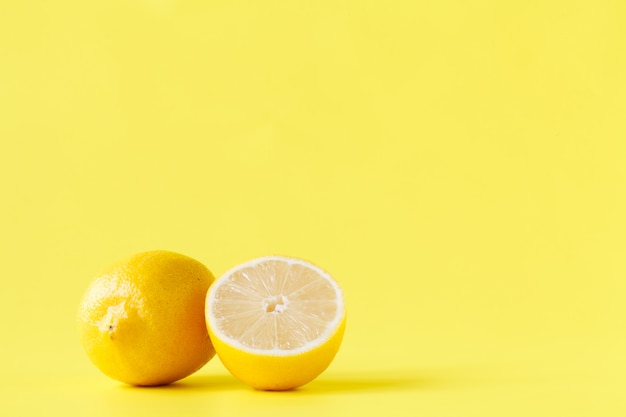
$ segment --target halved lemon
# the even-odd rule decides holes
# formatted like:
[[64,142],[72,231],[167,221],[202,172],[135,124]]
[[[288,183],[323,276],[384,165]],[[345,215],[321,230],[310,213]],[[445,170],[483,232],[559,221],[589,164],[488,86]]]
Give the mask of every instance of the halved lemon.
[[343,293],[333,278],[323,270],[303,260],[277,256],[256,259],[238,266],[225,273],[211,286],[207,295],[206,309],[207,327],[218,356],[226,368],[241,381],[261,390],[286,390],[296,388],[313,380],[329,366],[340,346],[344,333],[346,317]]

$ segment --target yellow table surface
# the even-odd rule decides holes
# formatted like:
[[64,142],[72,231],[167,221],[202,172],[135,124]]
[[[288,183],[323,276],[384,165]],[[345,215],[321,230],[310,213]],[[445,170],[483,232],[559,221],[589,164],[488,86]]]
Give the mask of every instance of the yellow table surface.
[[[334,416],[625,416],[626,408],[626,3],[618,0],[545,1],[511,0],[372,1],[27,0],[0,3],[0,277],[0,416]],[[306,257],[331,272],[345,291],[349,315],[344,344],[330,368],[313,382],[291,393],[258,392],[234,380],[216,358],[196,374],[168,387],[130,388],[107,378],[88,362],[77,339],[74,319],[80,297],[97,271],[118,258],[150,249],[166,249],[194,256],[218,275],[240,262],[270,253]]]

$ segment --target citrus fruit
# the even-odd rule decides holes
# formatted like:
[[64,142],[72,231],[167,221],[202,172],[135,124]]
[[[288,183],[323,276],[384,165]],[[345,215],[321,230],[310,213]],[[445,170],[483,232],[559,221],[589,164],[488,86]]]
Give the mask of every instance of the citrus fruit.
[[218,356],[224,365],[235,377],[257,389],[266,390],[286,390],[295,388],[310,382],[329,366],[340,346],[345,328],[346,315],[343,295],[337,283],[323,270],[303,260],[276,256],[260,258],[243,264],[225,273],[209,289],[206,306],[207,326]]
[[104,270],[89,286],[80,305],[78,315],[78,327],[80,340],[90,360],[105,374],[117,380],[133,385],[146,386],[167,384],[187,376],[199,369],[213,357],[215,352],[208,335],[204,317],[206,293],[214,278],[211,272],[201,263],[184,255],[166,251],[151,251],[140,253],[115,263]]

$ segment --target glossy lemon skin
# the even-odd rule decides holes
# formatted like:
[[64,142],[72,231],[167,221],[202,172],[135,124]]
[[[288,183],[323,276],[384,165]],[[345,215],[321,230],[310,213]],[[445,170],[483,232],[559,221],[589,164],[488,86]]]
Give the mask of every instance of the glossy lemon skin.
[[331,337],[320,345],[308,351],[296,354],[276,355],[252,353],[221,340],[209,325],[209,332],[218,356],[223,364],[231,374],[241,381],[259,390],[281,391],[295,389],[310,382],[320,375],[330,365],[339,349],[345,332],[346,318],[345,313],[342,320]]
[[90,360],[105,374],[114,379],[133,385],[147,386],[168,384],[185,377],[198,370],[214,356],[215,352],[207,331],[204,318],[205,297],[209,287],[214,280],[213,274],[200,262],[181,254],[165,251],[150,251],[137,254],[112,264],[96,277],[87,290],[80,304],[77,321],[80,341]]

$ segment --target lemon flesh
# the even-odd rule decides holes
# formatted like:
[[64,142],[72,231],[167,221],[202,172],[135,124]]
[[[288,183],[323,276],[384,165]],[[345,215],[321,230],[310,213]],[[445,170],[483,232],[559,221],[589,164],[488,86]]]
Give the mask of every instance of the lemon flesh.
[[269,390],[284,390],[296,388],[313,380],[330,365],[342,342],[346,317],[343,294],[336,282],[323,270],[303,260],[275,256],[261,258],[236,267],[219,278],[208,292],[206,306],[207,326],[218,356],[227,369],[240,380],[258,389]]
[[78,330],[81,343],[90,360],[104,373],[110,377],[128,384],[146,386],[167,384],[185,377],[198,370],[216,354],[206,328],[204,316],[206,294],[215,277],[202,263],[183,255],[166,251],[151,251],[137,254],[113,264],[96,277],[85,293],[80,305],[78,315]]

